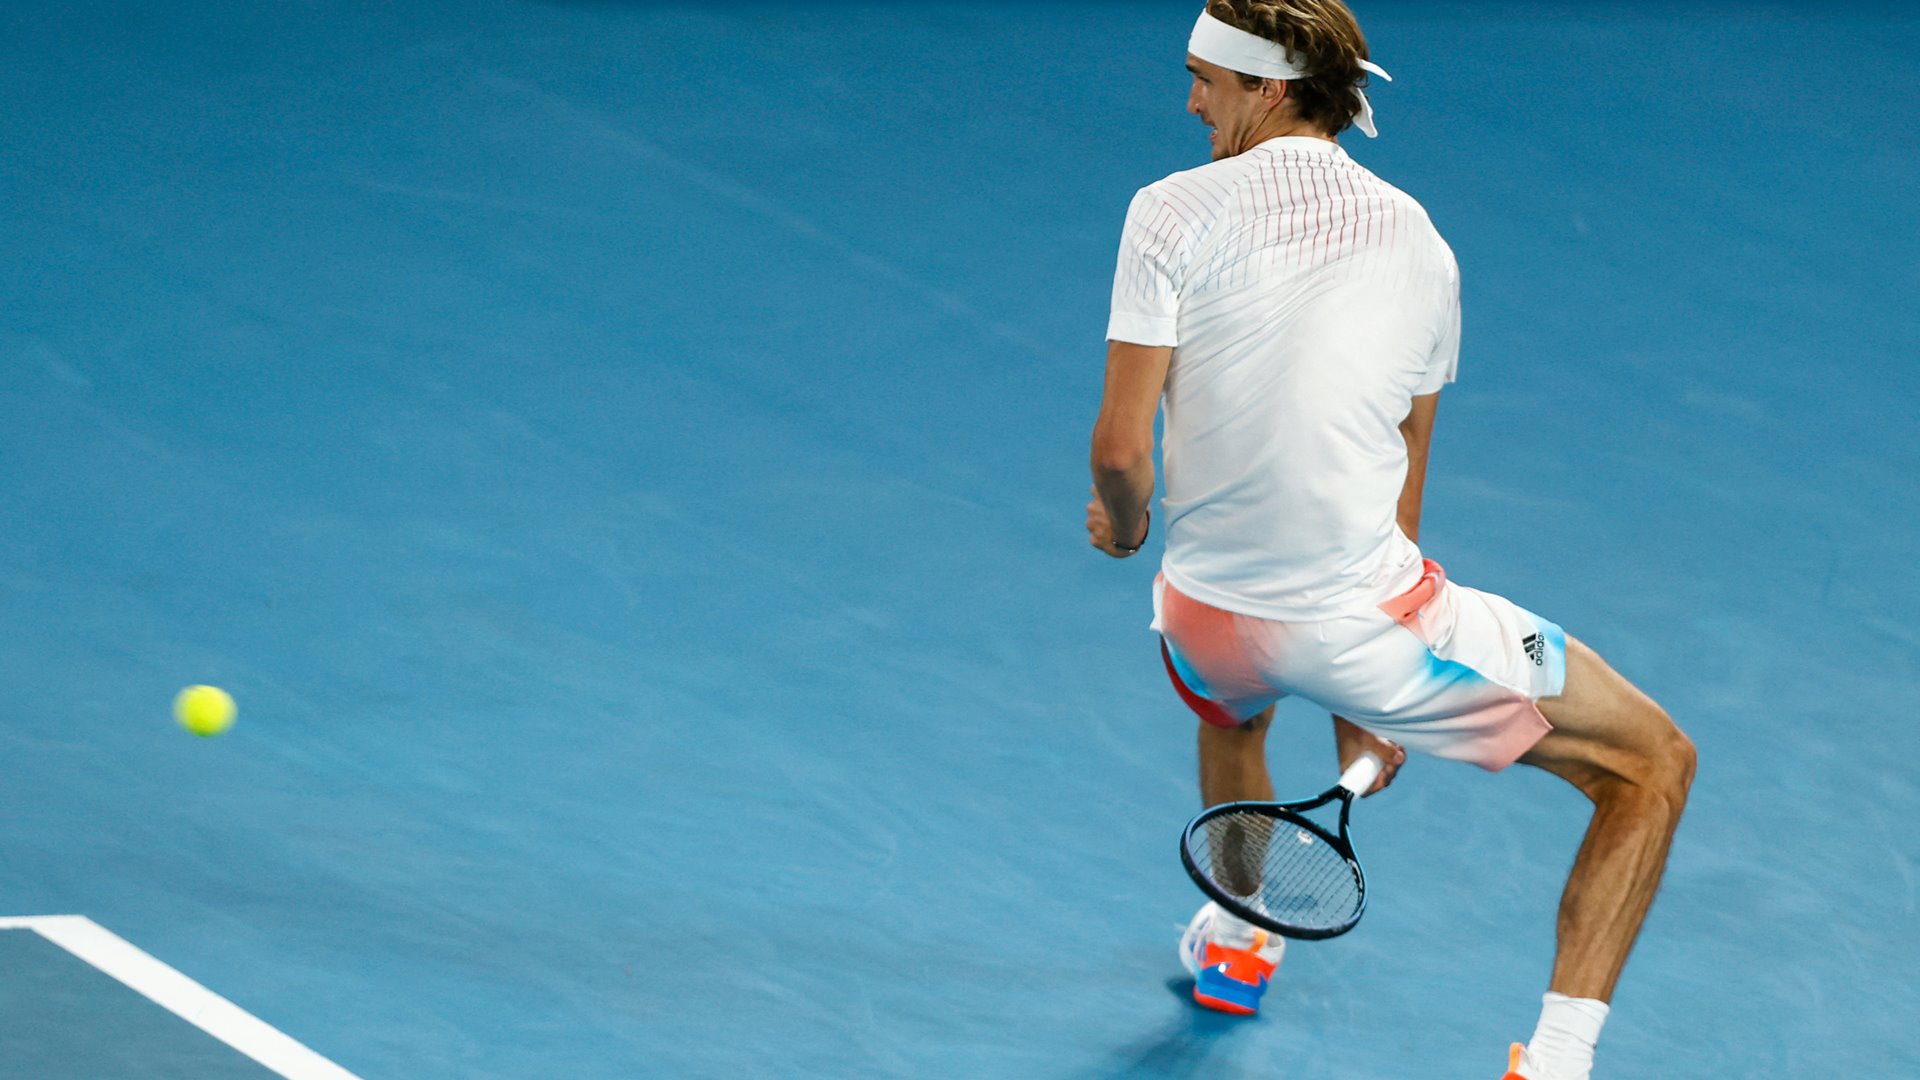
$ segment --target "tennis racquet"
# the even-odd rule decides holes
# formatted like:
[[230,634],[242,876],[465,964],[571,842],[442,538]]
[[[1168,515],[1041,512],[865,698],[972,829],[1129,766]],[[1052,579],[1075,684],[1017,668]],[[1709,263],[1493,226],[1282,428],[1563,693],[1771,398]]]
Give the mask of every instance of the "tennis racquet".
[[[1182,835],[1181,856],[1185,868],[1199,888],[1223,908],[1247,922],[1286,937],[1311,940],[1334,938],[1354,928],[1367,904],[1364,874],[1350,844],[1348,822],[1352,800],[1373,785],[1384,765],[1378,757],[1368,752],[1349,766],[1336,786],[1314,798],[1291,802],[1233,802],[1207,808],[1190,822]],[[1337,835],[1304,814],[1337,800],[1340,804]]]

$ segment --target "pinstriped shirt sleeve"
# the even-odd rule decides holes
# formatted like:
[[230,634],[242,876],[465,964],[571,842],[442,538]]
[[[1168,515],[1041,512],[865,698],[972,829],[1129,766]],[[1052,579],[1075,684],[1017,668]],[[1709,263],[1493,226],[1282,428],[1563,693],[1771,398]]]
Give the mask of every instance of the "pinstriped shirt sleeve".
[[1192,252],[1190,228],[1153,186],[1140,190],[1131,202],[1122,233],[1107,339],[1147,346],[1177,346],[1177,318],[1180,281]]
[[1430,357],[1427,374],[1415,390],[1415,395],[1425,395],[1439,392],[1448,384],[1456,381],[1461,341],[1461,311],[1459,293],[1459,282],[1457,270],[1450,267],[1447,285],[1449,301],[1440,336]]

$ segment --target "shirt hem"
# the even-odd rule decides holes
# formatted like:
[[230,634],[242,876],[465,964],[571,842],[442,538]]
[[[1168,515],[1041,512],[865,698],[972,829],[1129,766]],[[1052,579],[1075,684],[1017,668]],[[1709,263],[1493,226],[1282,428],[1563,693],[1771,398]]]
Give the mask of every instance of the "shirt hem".
[[1110,319],[1107,331],[1107,340],[1152,347],[1177,347],[1177,323],[1175,319],[1155,318],[1124,313],[1114,313]]
[[1210,587],[1187,577],[1168,562],[1163,561],[1161,571],[1168,583],[1181,593],[1193,599],[1227,612],[1276,622],[1316,622],[1378,610],[1380,604],[1411,589],[1418,582],[1423,571],[1423,564],[1417,558],[1407,572],[1374,589],[1352,591],[1333,600],[1314,605],[1294,606],[1254,600]]

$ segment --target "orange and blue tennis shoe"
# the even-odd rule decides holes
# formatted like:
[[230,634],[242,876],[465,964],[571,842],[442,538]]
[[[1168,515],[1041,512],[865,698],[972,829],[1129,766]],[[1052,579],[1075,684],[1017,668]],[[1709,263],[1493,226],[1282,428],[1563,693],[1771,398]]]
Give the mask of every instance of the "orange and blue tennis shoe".
[[1229,1014],[1251,1016],[1258,1012],[1259,1004],[1284,954],[1285,940],[1248,924],[1209,902],[1193,917],[1183,936],[1180,947],[1182,962],[1195,979],[1194,998],[1202,1006]]

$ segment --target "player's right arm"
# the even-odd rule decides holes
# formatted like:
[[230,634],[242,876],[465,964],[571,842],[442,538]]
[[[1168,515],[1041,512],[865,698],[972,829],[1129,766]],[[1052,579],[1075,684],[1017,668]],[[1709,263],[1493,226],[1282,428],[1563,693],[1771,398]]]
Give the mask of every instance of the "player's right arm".
[[1406,445],[1408,465],[1406,476],[1397,506],[1397,519],[1400,527],[1410,541],[1418,542],[1424,485],[1427,471],[1431,438],[1437,411],[1439,392],[1413,397],[1411,412],[1398,427]]
[[1441,243],[1440,253],[1445,258],[1433,269],[1435,285],[1443,290],[1433,311],[1435,340],[1428,359],[1426,372],[1414,388],[1409,413],[1398,426],[1407,451],[1407,472],[1396,510],[1397,523],[1408,538],[1418,544],[1424,487],[1428,470],[1429,452],[1440,392],[1457,377],[1462,331],[1459,277],[1452,255]]
[[[1411,402],[1409,413],[1398,426],[1407,450],[1407,471],[1395,510],[1398,525],[1410,541],[1418,542],[1424,490],[1431,441],[1441,387],[1452,380],[1457,364],[1459,332],[1457,282],[1452,282],[1456,295],[1448,315],[1448,322],[1434,353],[1432,367]],[[1375,735],[1336,715],[1333,719],[1337,758],[1342,772],[1363,754],[1370,752],[1381,758],[1386,767],[1364,795],[1372,795],[1391,785],[1406,757],[1406,750],[1397,744]]]
[[[1397,505],[1397,521],[1407,537],[1417,543],[1429,450],[1439,396],[1438,391],[1413,397],[1409,414],[1398,427],[1406,444],[1408,459],[1407,473]],[[1363,795],[1371,795],[1383,790],[1393,782],[1399,768],[1406,761],[1406,751],[1398,744],[1370,733],[1335,714],[1333,718],[1337,758],[1342,772],[1364,753],[1372,753],[1381,758],[1385,767],[1374,783]]]

